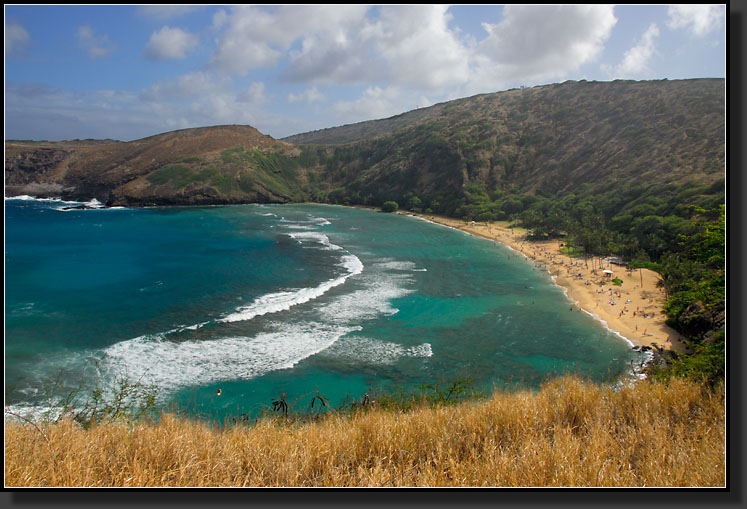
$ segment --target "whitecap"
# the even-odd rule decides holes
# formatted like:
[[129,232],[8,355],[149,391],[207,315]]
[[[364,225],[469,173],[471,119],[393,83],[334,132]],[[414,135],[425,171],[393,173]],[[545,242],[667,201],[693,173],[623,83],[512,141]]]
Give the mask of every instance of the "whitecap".
[[325,234],[315,231],[306,231],[302,232],[287,233],[287,235],[291,238],[302,244],[306,243],[317,244],[319,246],[312,246],[326,250],[341,250],[343,248],[330,242],[329,238]]
[[220,322],[231,322],[251,320],[257,316],[285,311],[296,305],[303,304],[320,297],[333,288],[342,284],[350,277],[362,273],[364,266],[355,255],[343,255],[340,265],[347,271],[344,275],[324,282],[315,287],[289,290],[267,294],[259,297],[248,305],[240,307],[234,312],[218,320]]
[[377,262],[376,266],[385,270],[415,272],[427,272],[427,268],[419,268],[415,262],[408,260],[402,260],[385,258]]
[[385,260],[387,261],[378,262],[377,265],[379,267],[386,270],[407,271],[414,271],[416,267],[415,263],[410,261],[402,260]]
[[292,223],[309,225],[318,226],[323,226],[332,224],[325,218],[309,216],[308,215],[307,219],[291,219],[281,218],[279,222],[284,223]]
[[361,328],[335,326],[314,322],[275,324],[273,330],[257,334],[253,337],[231,337],[209,340],[192,340],[181,342],[173,342],[164,339],[163,335],[146,335],[116,344],[106,349],[104,360],[107,367],[114,370],[125,369],[130,376],[147,384],[154,384],[162,395],[171,391],[190,386],[206,385],[226,380],[251,379],[271,371],[291,368],[304,359],[328,348],[344,335]]
[[407,284],[412,283],[412,279],[404,274],[391,273],[376,271],[372,271],[361,277],[362,288],[339,296],[331,302],[320,309],[321,316],[327,321],[335,323],[358,323],[364,320],[374,319],[380,316],[391,316],[400,311],[391,305],[393,300],[411,294],[414,290],[407,288]]
[[395,343],[363,337],[351,336],[339,341],[325,351],[324,355],[348,362],[358,364],[391,365],[397,362],[401,357],[427,358],[433,355],[432,347],[429,343],[408,347]]
[[282,224],[281,227],[289,229],[309,230],[310,226],[309,225],[295,224]]

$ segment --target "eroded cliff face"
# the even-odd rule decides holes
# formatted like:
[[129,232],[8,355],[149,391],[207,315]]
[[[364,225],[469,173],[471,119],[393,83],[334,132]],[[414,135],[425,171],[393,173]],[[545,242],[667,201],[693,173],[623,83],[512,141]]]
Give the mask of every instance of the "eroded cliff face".
[[91,156],[90,155],[104,146],[121,143],[110,140],[81,140],[60,142],[5,142],[5,196],[28,195],[43,198],[59,198],[71,200],[88,200],[95,198],[102,202],[106,200],[111,189],[92,174],[91,178],[78,178],[70,171],[77,165]]
[[72,156],[72,150],[45,147],[41,148],[31,148],[6,144],[5,165],[5,195],[9,196],[26,194],[35,196],[44,195],[59,196],[63,191],[63,185],[57,182],[57,176],[60,172],[60,168],[67,159]]

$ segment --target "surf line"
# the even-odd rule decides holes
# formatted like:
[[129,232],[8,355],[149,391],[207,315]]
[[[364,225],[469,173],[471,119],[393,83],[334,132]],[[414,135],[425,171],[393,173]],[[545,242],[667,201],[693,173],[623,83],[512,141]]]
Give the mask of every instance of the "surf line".
[[331,289],[342,284],[350,277],[362,273],[364,266],[356,256],[351,254],[343,256],[342,266],[346,268],[348,272],[342,276],[325,282],[313,288],[305,288],[293,291],[284,291],[268,294],[257,298],[251,304],[238,308],[236,312],[218,320],[218,322],[232,322],[249,320],[257,316],[287,310],[294,306],[308,302],[321,296]]
[[[348,252],[342,256],[339,265],[345,269],[345,274],[326,281],[315,287],[297,289],[272,293],[258,297],[250,304],[240,307],[234,312],[218,320],[218,322],[233,322],[250,320],[254,317],[270,313],[285,311],[296,305],[300,305],[320,297],[333,288],[343,284],[349,278],[362,272],[365,267],[358,257]],[[308,242],[319,245],[321,250],[343,251],[342,247],[332,243],[326,235],[318,232],[305,232],[289,233],[288,236],[301,244]]]

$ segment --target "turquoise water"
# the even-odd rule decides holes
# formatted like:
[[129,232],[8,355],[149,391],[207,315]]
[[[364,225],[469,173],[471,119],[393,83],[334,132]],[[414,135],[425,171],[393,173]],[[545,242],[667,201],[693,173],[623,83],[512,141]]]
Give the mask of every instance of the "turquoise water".
[[304,409],[318,391],[336,405],[367,392],[468,378],[486,392],[496,386],[538,386],[548,375],[574,371],[601,381],[621,376],[638,357],[628,343],[582,312],[571,311],[568,299],[546,274],[504,246],[410,217],[325,205],[251,205],[226,207],[66,210],[59,201],[5,200],[5,327],[6,407],[40,409],[55,403],[43,397],[48,381],[60,378],[65,385],[107,383],[121,375],[157,386],[160,405],[218,418],[266,410],[283,391],[296,409]]

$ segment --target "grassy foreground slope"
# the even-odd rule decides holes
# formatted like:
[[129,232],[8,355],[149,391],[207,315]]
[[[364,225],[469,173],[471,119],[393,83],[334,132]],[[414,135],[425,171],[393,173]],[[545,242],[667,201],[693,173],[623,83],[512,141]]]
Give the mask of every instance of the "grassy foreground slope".
[[166,415],[157,423],[103,423],[84,430],[70,420],[40,427],[6,421],[5,442],[5,486],[725,486],[725,414],[723,385],[713,389],[680,378],[667,384],[647,380],[621,389],[587,383],[571,376],[547,382],[539,391],[496,392],[489,400],[444,406],[422,406],[406,412],[375,407],[348,414],[330,414],[318,420],[299,423],[267,418],[251,424],[219,427]]

